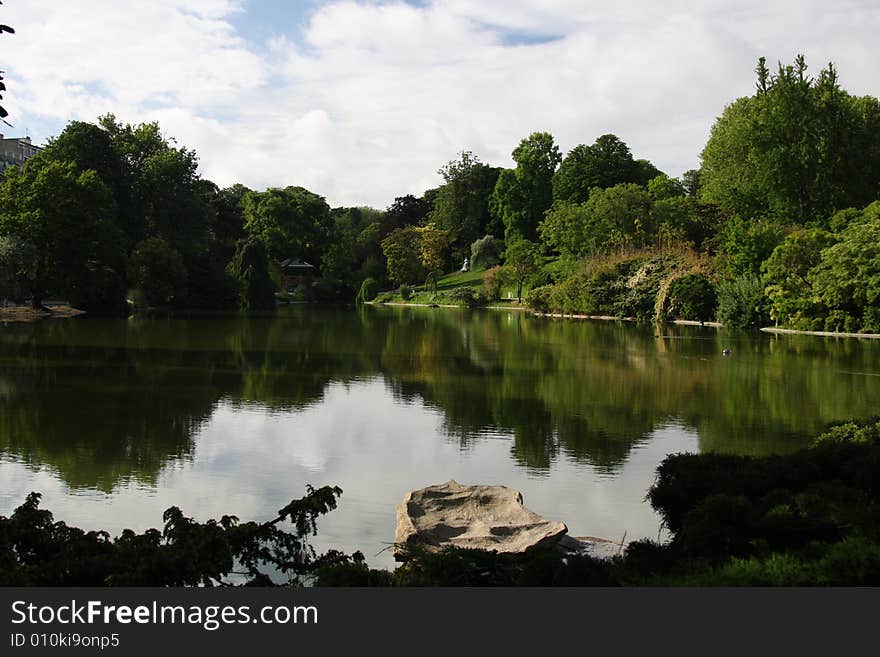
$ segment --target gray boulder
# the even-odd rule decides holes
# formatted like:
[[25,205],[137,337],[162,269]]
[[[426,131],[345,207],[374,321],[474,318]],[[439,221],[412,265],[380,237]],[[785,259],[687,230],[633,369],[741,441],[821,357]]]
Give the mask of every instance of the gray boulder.
[[397,526],[395,542],[395,556],[403,556],[402,545],[417,545],[429,550],[437,550],[447,546],[520,554],[535,548],[556,546],[567,532],[565,523],[548,520],[525,508],[521,492],[502,486],[465,486],[451,480],[446,483],[411,491],[397,507]]

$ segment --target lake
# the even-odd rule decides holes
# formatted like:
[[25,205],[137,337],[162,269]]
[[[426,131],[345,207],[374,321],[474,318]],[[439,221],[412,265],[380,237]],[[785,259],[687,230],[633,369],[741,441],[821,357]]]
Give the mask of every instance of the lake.
[[831,422],[876,415],[880,406],[880,341],[731,333],[710,328],[546,319],[519,312],[382,307],[344,308],[293,306],[262,316],[185,316],[119,319],[83,318],[0,325],[0,515],[9,515],[31,490],[44,493],[43,506],[71,525],[118,531],[161,526],[161,511],[175,504],[200,520],[232,513],[244,520],[267,519],[309,485],[339,485],[344,491],[339,508],[320,520],[316,547],[363,551],[371,565],[391,567],[396,505],[409,490],[454,479],[461,483],[502,484],[521,490],[528,508],[569,525],[570,534],[600,536],[618,541],[662,536],[659,518],[644,500],[656,467],[666,454],[687,451],[714,451],[747,454],[785,453],[805,446]]

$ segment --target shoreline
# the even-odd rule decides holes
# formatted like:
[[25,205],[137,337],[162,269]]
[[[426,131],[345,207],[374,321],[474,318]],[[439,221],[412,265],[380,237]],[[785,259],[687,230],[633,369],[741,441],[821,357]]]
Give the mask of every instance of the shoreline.
[[[619,317],[603,315],[593,315],[573,313],[542,313],[534,311],[524,306],[508,306],[488,305],[482,309],[529,312],[538,317],[557,319],[571,319],[580,320],[637,322],[635,317]],[[845,332],[811,331],[770,327],[760,327],[757,331],[770,334],[781,335],[803,335],[817,337],[848,338],[875,340],[880,340],[880,333],[855,333]],[[432,304],[397,302],[378,303],[371,301],[366,305],[383,306],[404,306],[438,308],[467,309],[467,307],[447,304]],[[724,328],[723,324],[713,321],[700,322],[695,320],[687,320],[679,319],[662,323],[666,324],[715,328]]]
[[876,333],[858,333],[840,332],[818,331],[809,331],[771,327],[766,327],[758,329],[762,332],[773,334],[808,335],[819,337],[848,338],[853,338],[873,340],[880,339],[880,334]]
[[[0,307],[0,323],[22,323],[38,321],[44,319],[63,319],[85,315],[85,311],[74,308],[66,304],[50,305],[51,311],[47,312],[35,310],[27,306]],[[508,305],[488,305],[482,309],[507,311],[530,312],[536,317],[580,320],[637,322],[636,318],[574,313],[541,313],[524,306]],[[773,335],[802,335],[818,337],[876,340],[880,340],[880,333],[862,333],[800,330],[774,327],[760,327],[757,331]],[[436,308],[453,309],[471,309],[466,306],[447,304],[439,304],[392,302],[379,303],[371,301],[365,305],[382,306]],[[704,322],[678,319],[663,324],[723,328],[722,323],[711,321]],[[289,303],[280,305],[293,305]]]
[[66,304],[45,304],[49,311],[45,311],[35,310],[29,306],[18,306],[0,307],[0,323],[25,323],[39,321],[43,319],[64,319],[87,314],[86,312],[72,307]]

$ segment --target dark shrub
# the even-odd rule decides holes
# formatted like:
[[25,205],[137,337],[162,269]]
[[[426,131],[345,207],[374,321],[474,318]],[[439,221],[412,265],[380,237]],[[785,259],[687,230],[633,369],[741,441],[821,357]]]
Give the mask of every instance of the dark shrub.
[[471,307],[476,307],[486,305],[487,299],[481,292],[477,291],[470,287],[463,286],[454,289],[448,293],[448,298],[451,302]]
[[673,319],[684,319],[704,322],[714,319],[717,305],[717,293],[715,288],[705,275],[697,274],[690,274],[677,279],[671,284],[668,290],[666,316]]

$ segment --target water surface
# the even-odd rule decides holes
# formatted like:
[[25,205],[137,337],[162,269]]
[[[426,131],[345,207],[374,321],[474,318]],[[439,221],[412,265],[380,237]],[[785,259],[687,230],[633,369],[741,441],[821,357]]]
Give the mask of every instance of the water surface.
[[231,513],[245,519],[267,519],[310,484],[342,486],[341,507],[320,521],[317,548],[361,549],[372,564],[390,567],[396,505],[408,490],[453,479],[463,483],[500,483],[522,490],[528,508],[567,523],[573,535],[598,535],[617,540],[659,535],[659,519],[643,500],[658,463],[669,453],[700,450],[753,454],[783,453],[804,446],[830,422],[874,415],[880,407],[880,343],[799,336],[733,334],[700,327],[649,327],[622,323],[540,319],[518,312],[404,308],[341,309],[301,306],[281,309],[275,315],[113,319],[88,318],[0,326],[0,514],[7,515],[33,490],[44,492],[44,505],[72,525],[118,531],[160,526],[162,510],[174,504],[201,520]]

